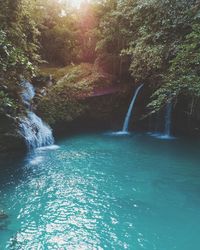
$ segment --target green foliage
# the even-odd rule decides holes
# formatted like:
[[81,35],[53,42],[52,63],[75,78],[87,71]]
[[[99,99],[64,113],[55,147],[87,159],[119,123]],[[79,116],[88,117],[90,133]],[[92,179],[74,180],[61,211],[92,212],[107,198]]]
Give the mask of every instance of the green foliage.
[[196,1],[180,0],[177,1],[173,0],[152,0],[148,1],[138,0],[129,0],[119,1],[108,1],[102,2],[101,7],[103,14],[100,19],[98,30],[100,35],[96,47],[99,57],[103,54],[108,54],[112,59],[113,69],[113,73],[120,77],[124,67],[129,67],[130,72],[135,82],[142,82],[152,84],[152,92],[155,91],[152,97],[152,101],[149,106],[152,110],[157,111],[170,99],[177,98],[182,95],[186,95],[191,98],[198,97],[200,92],[199,77],[199,5]]
[[181,40],[187,30],[189,22],[189,16],[185,14],[192,5],[192,0],[190,4],[186,1],[182,0],[178,1],[163,1],[154,0],[150,1],[131,1],[135,7],[131,9],[130,1],[125,1],[123,5],[127,13],[129,18],[131,18],[130,29],[133,30],[133,35],[128,47],[124,52],[131,57],[131,63],[130,70],[133,77],[138,81],[143,81],[150,78],[156,78],[167,66],[169,58],[175,54],[177,45]]
[[18,0],[14,1],[10,0],[2,1],[0,12],[0,80],[0,84],[7,84],[9,87],[14,88],[11,86],[17,84],[21,77],[25,78],[29,78],[35,74],[35,64],[39,62],[39,55],[37,54],[38,44],[37,40],[38,36],[38,31],[33,16],[34,16],[33,9],[33,4],[31,0]]
[[66,72],[68,72],[72,66],[70,65],[71,66],[61,67],[63,68],[57,67],[50,67],[44,66],[40,67],[38,74],[42,76],[47,77],[51,75],[54,81],[56,81],[56,82],[66,75]]
[[191,99],[200,97],[200,42],[199,44],[200,38],[200,27],[198,23],[193,24],[191,32],[186,36],[182,44],[179,45],[177,49],[178,50],[177,54],[173,60],[171,60],[169,69],[167,73],[163,77],[164,84],[155,92],[153,97],[156,99],[149,105],[157,109],[160,107],[170,98],[176,98],[183,95],[185,96],[189,96]]
[[0,91],[0,112],[3,117],[7,116],[14,117],[23,111],[19,96],[20,88],[19,83],[22,78],[30,79],[35,73],[35,65],[41,60],[37,52],[38,46],[38,32],[36,23],[34,19],[34,4],[32,0],[6,0],[4,1],[0,1],[1,5],[0,12]]
[[156,45],[158,46],[148,45],[144,46],[143,42],[138,42],[135,46],[133,50],[131,51],[131,55],[134,60],[132,60],[130,67],[130,71],[133,72],[134,79],[139,82],[139,81],[143,81],[149,78],[153,75],[157,74],[158,71],[162,68],[163,58],[163,45]]
[[[191,98],[199,96],[199,77],[198,73],[199,69],[198,65],[199,61],[198,41],[199,37],[199,4],[194,0],[152,0],[148,1],[138,0],[115,0],[97,1],[90,4],[84,3],[79,11],[70,10],[65,18],[59,16],[61,5],[55,4],[55,0],[51,0],[50,3],[57,6],[54,11],[47,11],[45,24],[46,30],[44,30],[43,37],[45,36],[45,31],[48,34],[43,43],[43,50],[47,49],[47,54],[51,56],[51,49],[57,53],[57,59],[49,59],[49,61],[67,60],[62,64],[68,64],[78,58],[83,61],[93,60],[96,55],[96,65],[100,65],[108,72],[114,74],[120,81],[124,77],[131,76],[136,83],[144,82],[149,84],[153,83],[152,92],[155,92],[152,97],[152,101],[149,107],[156,111],[162,107],[169,99],[176,98],[184,94],[190,96]],[[70,46],[63,43],[66,39],[75,41]],[[78,52],[76,59],[74,55],[69,53],[69,50]],[[57,49],[51,44],[51,37],[57,47]],[[74,90],[78,92],[78,84]],[[83,92],[84,83],[80,88]],[[75,16],[77,21],[71,17]],[[47,43],[47,39],[49,42],[49,49]],[[57,43],[56,37],[60,37],[59,38]],[[70,23],[72,28],[68,28]],[[61,48],[65,48],[63,53]],[[77,83],[77,78],[73,81]],[[61,32],[62,28],[65,34]],[[69,79],[72,83],[73,79]],[[66,81],[69,80],[66,76]]]
[[57,25],[49,30],[49,29],[43,31],[42,34],[41,41],[41,45],[43,46],[41,51],[44,59],[50,63],[56,65],[60,65],[64,66],[69,64],[73,61],[75,57],[74,50],[75,44],[76,42],[71,31],[66,29],[67,28],[62,28]]
[[33,75],[34,71],[34,67],[32,63],[30,62],[28,58],[21,49],[17,48],[9,41],[5,32],[1,30],[0,31],[0,77],[4,79],[7,82],[16,80],[19,76],[21,73],[25,76],[29,75]]
[[99,7],[98,3],[93,2],[89,3],[87,1],[83,1],[81,5],[81,8],[76,13],[77,24],[76,22],[77,29],[77,38],[78,52],[77,56],[78,62],[84,62],[93,63],[96,57],[96,53],[95,49],[98,38],[98,33],[97,29],[96,29],[99,23]]
[[85,65],[78,67],[69,66],[58,70],[56,66],[65,66],[80,62],[91,62],[101,66],[106,71],[113,74],[119,80],[127,79],[127,76],[137,83],[143,82],[154,85],[152,89],[153,95],[149,107],[155,111],[161,108],[170,99],[185,95],[192,99],[200,97],[199,74],[200,53],[199,44],[200,35],[199,2],[194,0],[104,0],[90,2],[84,1],[78,11],[74,9],[64,0],[7,0],[1,1],[0,18],[0,82],[10,87],[20,79],[20,74],[27,78],[35,74],[35,66],[41,61],[39,56],[53,67],[42,69],[45,74],[52,74],[58,83],[51,89],[46,101],[47,107],[53,99],[55,110],[51,116],[53,121],[59,116],[57,107],[61,107],[59,112],[65,113],[66,105],[73,110],[74,105],[70,106],[69,102],[76,103],[75,99],[89,94],[92,89],[102,76],[100,71]]
[[45,97],[41,99],[38,106],[39,112],[46,121],[50,124],[54,124],[61,121],[70,121],[74,120],[82,114],[84,114],[87,110],[87,105],[84,100],[91,97],[93,92],[95,88],[106,85],[107,87],[110,82],[106,75],[105,75],[97,68],[90,64],[82,64],[78,66],[73,66],[66,68],[62,69],[62,74],[64,70],[67,70],[62,78],[50,89]]
[[61,66],[65,66],[76,60],[77,45],[77,41],[76,32],[77,34],[76,22],[74,14],[64,1],[50,0],[38,0],[35,7],[37,16],[38,27],[40,32],[40,52],[43,60],[44,60],[52,65]]
[[120,79],[122,75],[128,73],[127,58],[125,53],[120,53],[127,47],[129,39],[132,35],[132,31],[128,30],[127,24],[127,20],[124,20],[123,11],[120,1],[113,0],[115,1],[106,1],[101,3],[100,8],[101,12],[99,20],[99,24],[96,29],[96,33],[98,38],[98,41],[96,45],[96,49],[98,58],[103,58],[104,56],[105,64],[109,57],[109,61],[110,67],[108,64],[109,72],[114,74]]
[[7,94],[2,91],[0,91],[0,114],[14,113],[16,111],[17,107],[17,105],[14,100],[11,99]]
[[66,73],[65,71],[65,76],[60,79],[55,86],[50,89],[47,96],[43,98],[39,104],[39,111],[43,117],[49,124],[53,124],[58,121],[71,121],[80,115],[84,111],[86,107],[82,104],[80,100],[84,95],[84,93],[87,94],[90,92],[90,87],[86,79],[91,74],[91,70],[88,65],[79,65],[81,66],[70,67]]
[[17,0],[13,1],[11,0],[7,0],[2,3],[0,11],[0,29],[6,33],[7,38],[14,47],[20,49],[33,64],[39,62],[39,55],[37,54],[38,46],[38,36],[39,34],[37,29],[37,25],[34,18],[34,2],[31,0]]

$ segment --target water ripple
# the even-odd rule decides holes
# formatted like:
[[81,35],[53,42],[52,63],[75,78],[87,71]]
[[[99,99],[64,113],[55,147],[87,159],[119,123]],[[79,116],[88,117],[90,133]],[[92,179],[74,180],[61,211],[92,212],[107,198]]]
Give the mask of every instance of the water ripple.
[[[188,164],[175,154],[168,154],[169,158],[161,163],[160,157],[166,154],[161,150],[159,155],[154,154],[151,147],[144,148],[142,143],[142,149],[138,146],[140,142],[136,141],[131,142],[129,137],[124,145],[124,137],[121,142],[113,138],[108,137],[106,142],[98,137],[90,138],[85,141],[85,137],[68,141],[57,150],[41,149],[27,156],[22,167],[24,172],[17,183],[10,185],[0,192],[1,199],[10,218],[2,223],[4,234],[0,235],[0,249],[19,250],[50,249],[54,250],[83,249],[89,250],[98,249],[108,249],[167,250],[171,249],[184,250],[194,250],[189,245],[196,246],[199,238],[195,232],[199,232],[199,221],[200,217],[199,210],[200,201],[199,196],[200,184],[199,180],[200,172],[195,164],[191,164],[188,170]],[[183,235],[188,236],[188,241],[184,244],[182,243]],[[173,164],[174,168],[168,168],[169,164]],[[137,148],[134,143],[138,143]],[[3,246],[1,242],[6,242]]]

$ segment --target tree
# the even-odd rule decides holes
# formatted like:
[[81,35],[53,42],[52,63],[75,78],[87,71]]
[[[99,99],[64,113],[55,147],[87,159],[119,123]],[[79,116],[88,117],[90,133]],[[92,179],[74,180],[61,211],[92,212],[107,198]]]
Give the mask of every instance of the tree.
[[76,24],[74,12],[72,10],[69,5],[67,5],[65,1],[47,0],[43,1],[39,0],[37,4],[37,18],[38,26],[40,33],[40,52],[43,60],[44,60],[51,64],[56,65],[64,66],[76,60],[77,42],[77,30],[75,26]]

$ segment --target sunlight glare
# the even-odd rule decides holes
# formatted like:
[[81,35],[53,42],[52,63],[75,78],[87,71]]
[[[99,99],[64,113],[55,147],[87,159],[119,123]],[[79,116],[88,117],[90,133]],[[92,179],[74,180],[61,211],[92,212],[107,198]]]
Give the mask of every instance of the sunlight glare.
[[80,6],[81,0],[72,0],[70,1],[73,6],[78,7]]
[[68,1],[70,4],[71,5],[78,8],[79,7],[80,7],[81,2],[85,2],[82,0],[68,0]]

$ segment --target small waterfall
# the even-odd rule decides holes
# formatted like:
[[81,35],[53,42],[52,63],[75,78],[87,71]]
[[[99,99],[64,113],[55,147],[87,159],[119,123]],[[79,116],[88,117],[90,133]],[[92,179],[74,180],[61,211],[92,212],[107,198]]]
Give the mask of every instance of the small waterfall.
[[165,108],[164,117],[164,127],[163,132],[160,132],[159,126],[160,128],[160,123],[159,121],[160,117],[159,112],[156,120],[156,127],[154,132],[149,132],[150,135],[159,139],[163,139],[167,140],[174,139],[176,138],[171,135],[172,113],[172,109],[173,105],[171,99],[167,104]]
[[143,86],[143,84],[139,86],[136,90],[133,97],[131,102],[127,113],[125,119],[122,130],[122,132],[127,133],[128,133],[129,123],[132,111],[137,97],[139,93],[139,92]]
[[22,102],[25,104],[28,109],[27,116],[25,117],[20,118],[20,123],[19,125],[20,133],[24,138],[26,142],[28,148],[31,149],[44,146],[50,145],[54,143],[54,139],[53,137],[51,128],[40,119],[35,113],[31,111],[31,102],[33,98],[35,95],[35,90],[32,84],[26,81],[21,82],[21,86],[23,90],[21,94]]
[[165,122],[164,135],[165,137],[169,137],[170,139],[171,135],[171,128],[172,112],[172,103],[173,102],[169,101],[166,106],[165,117]]

